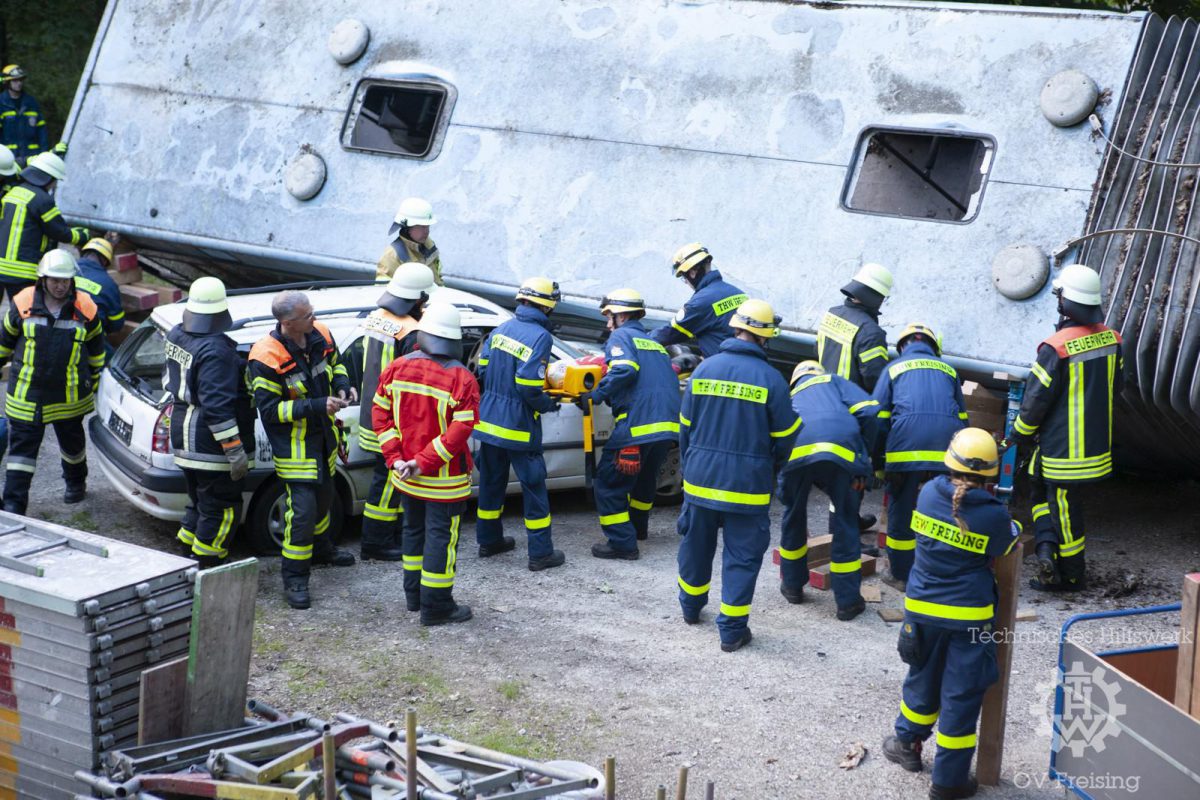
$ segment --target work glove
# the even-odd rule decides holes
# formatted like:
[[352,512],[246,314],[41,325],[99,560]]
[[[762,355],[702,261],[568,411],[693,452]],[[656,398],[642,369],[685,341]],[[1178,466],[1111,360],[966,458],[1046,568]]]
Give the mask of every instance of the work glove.
[[247,475],[249,467],[248,457],[243,446],[240,441],[236,444],[231,446],[224,447],[225,456],[230,465],[230,476],[233,481],[239,481]]
[[65,141],[60,141],[52,148],[52,152],[60,157],[65,158],[68,150],[68,143]]
[[590,405],[593,399],[593,392],[584,392],[573,399],[574,404],[586,413],[590,410]]
[[630,476],[637,475],[641,467],[640,450],[638,446],[632,446],[621,449],[618,453],[614,465],[616,470],[622,474]]

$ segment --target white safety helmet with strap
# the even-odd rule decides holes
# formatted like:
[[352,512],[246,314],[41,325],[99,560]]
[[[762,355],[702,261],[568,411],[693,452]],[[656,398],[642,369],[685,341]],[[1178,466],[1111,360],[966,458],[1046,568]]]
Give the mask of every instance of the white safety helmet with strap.
[[400,316],[410,315],[413,309],[428,299],[429,294],[435,287],[434,273],[431,268],[421,262],[406,262],[399,265],[387,284],[385,291],[376,302],[378,306]]
[[222,333],[232,328],[232,319],[228,309],[226,287],[220,279],[207,276],[196,279],[191,285],[185,307],[182,324],[185,331],[196,334]]
[[41,278],[72,279],[77,276],[77,266],[75,257],[68,251],[60,249],[54,249],[46,252],[41,258],[37,268],[37,275]]
[[0,177],[9,177],[17,174],[19,171],[15,158],[9,148],[0,146]]
[[418,226],[430,226],[436,223],[432,206],[428,201],[418,197],[410,197],[404,199],[400,205],[394,219],[394,224],[407,227]]
[[66,176],[66,165],[64,160],[59,156],[51,152],[41,152],[30,158],[27,162],[27,167],[36,169],[56,180],[64,180]]
[[417,341],[419,350],[428,355],[461,360],[462,352],[461,314],[454,305],[446,302],[434,301],[425,308],[417,327]]
[[1098,306],[1102,304],[1101,283],[1099,273],[1084,264],[1072,264],[1063,268],[1058,277],[1053,280],[1052,285],[1053,291],[1068,300],[1087,306]]
[[877,263],[868,263],[861,266],[848,284],[841,288],[842,293],[856,299],[865,306],[877,310],[882,304],[883,300],[890,296],[893,286],[893,276],[887,268]]
[[773,338],[780,334],[781,317],[775,314],[772,308],[766,301],[758,299],[748,299],[738,307],[729,323],[732,328],[744,330],[764,338]]

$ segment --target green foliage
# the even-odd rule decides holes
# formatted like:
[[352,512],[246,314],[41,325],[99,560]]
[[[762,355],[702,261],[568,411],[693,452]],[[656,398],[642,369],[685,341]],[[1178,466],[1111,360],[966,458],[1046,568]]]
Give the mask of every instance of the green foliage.
[[29,72],[24,88],[39,101],[46,119],[51,144],[58,141],[72,104],[75,92],[105,7],[105,0],[39,0],[35,3],[7,2],[0,3],[0,64],[19,63]]

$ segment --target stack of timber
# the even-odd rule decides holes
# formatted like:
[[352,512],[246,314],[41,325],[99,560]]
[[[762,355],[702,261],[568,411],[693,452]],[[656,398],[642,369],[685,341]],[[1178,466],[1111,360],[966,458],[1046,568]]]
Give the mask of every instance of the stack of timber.
[[105,751],[137,743],[140,675],[149,666],[188,650],[195,563],[189,560],[0,511],[0,797],[72,798],[79,788],[74,771],[98,769]]
[[112,267],[107,271],[119,287],[123,308],[126,314],[125,329],[113,335],[114,342],[118,343],[148,317],[156,306],[177,302],[183,298],[183,291],[177,287],[147,282],[140,266],[137,252],[124,252],[116,255]]

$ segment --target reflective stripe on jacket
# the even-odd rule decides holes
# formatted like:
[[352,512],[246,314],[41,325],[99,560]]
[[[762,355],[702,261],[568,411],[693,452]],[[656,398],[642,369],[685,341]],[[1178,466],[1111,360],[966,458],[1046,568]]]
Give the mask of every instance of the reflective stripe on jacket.
[[872,471],[869,453],[875,437],[878,403],[859,387],[839,376],[828,374],[802,378],[791,391],[791,406],[804,423],[796,438],[785,471],[798,469],[819,461],[830,461],[856,476],[868,476]]
[[417,320],[409,316],[399,316],[381,307],[370,314],[364,324],[364,337],[362,383],[360,392],[359,443],[362,449],[367,452],[380,453],[381,449],[372,426],[372,413],[370,399],[376,394],[382,371],[395,359],[415,350]]
[[69,226],[62,216],[52,197],[44,189],[22,181],[5,193],[0,201],[0,280],[15,281],[34,281],[37,277],[37,265],[42,256],[56,242],[82,245],[89,235],[86,228]]
[[878,323],[877,314],[848,299],[843,305],[831,308],[822,319],[818,327],[817,336],[818,359],[828,372],[851,381],[869,393],[873,392],[880,376],[889,359],[886,343],[886,335]]
[[56,317],[46,307],[41,287],[32,286],[17,294],[5,317],[0,335],[0,361],[11,359],[9,382],[5,404],[7,416],[26,422],[45,423],[84,416],[94,409],[94,389],[104,362],[103,338],[96,305],[86,293],[74,291]]
[[341,392],[349,392],[350,387],[345,366],[340,364],[334,339],[326,326],[317,322],[302,350],[281,334],[278,326],[254,345],[249,356],[249,369],[254,400],[271,446],[276,473],[283,480],[317,482],[320,473],[318,457],[332,462],[337,452],[337,435],[332,416],[326,411],[326,398]]
[[416,460],[422,474],[401,481],[395,472],[389,473],[392,484],[405,494],[437,502],[452,502],[470,497],[472,461],[469,451],[469,438],[478,420],[479,388],[474,376],[458,361],[433,358],[418,351],[393,361],[384,371],[378,385],[378,391],[370,402],[373,423],[389,470],[398,461]]
[[801,421],[790,406],[787,383],[779,372],[767,362],[765,351],[757,344],[731,338],[721,345],[719,354],[704,360],[693,373],[682,400],[680,446],[686,501],[709,509],[746,513],[767,513],[777,472],[787,461]]
[[641,322],[634,320],[626,323],[613,332],[606,343],[605,354],[608,371],[592,394],[594,402],[608,401],[613,411],[614,429],[604,448],[613,449],[665,440],[677,441],[679,436],[680,393],[678,377],[663,346],[649,337]]
[[251,401],[246,382],[246,366],[232,339],[223,333],[191,334],[177,324],[166,335],[163,387],[175,400],[171,415],[170,435],[174,461],[178,466],[194,469],[228,472],[230,468],[225,449],[242,445],[249,459],[253,460],[256,448]]
[[665,346],[695,340],[704,358],[716,355],[723,341],[732,337],[734,331],[728,324],[734,312],[748,297],[740,289],[724,281],[719,271],[711,270],[700,279],[692,296],[676,314],[668,324],[651,332],[651,337]]
[[479,359],[483,390],[479,414],[479,422],[474,431],[475,438],[479,441],[512,450],[541,452],[542,447],[542,430],[540,414],[558,410],[558,401],[543,391],[546,371],[552,352],[552,337],[549,331],[549,319],[546,314],[532,306],[522,304],[516,308],[515,317],[499,325],[487,336]]
[[992,621],[997,591],[990,563],[993,558],[1008,553],[1017,541],[1021,529],[1012,520],[1004,504],[984,488],[969,489],[961,499],[959,513],[966,525],[965,533],[955,519],[952,503],[955,487],[948,475],[939,475],[922,487],[912,519],[912,528],[916,535],[915,560],[907,582],[905,605],[907,614],[920,622],[956,629],[979,627]]
[[955,370],[935,355],[933,348],[923,341],[914,340],[907,345],[901,355],[888,366],[876,387],[873,397],[879,403],[880,437],[885,443],[885,470],[893,472],[922,471],[946,472],[943,461],[946,449],[955,432],[966,426],[967,413],[959,379]]
[[1021,437],[1037,436],[1038,450],[1031,464],[1031,471],[1052,482],[1093,482],[1108,476],[1112,470],[1112,435],[1115,398],[1123,388],[1123,357],[1120,334],[1102,324],[1084,325],[1064,320],[1059,331],[1040,344],[1037,359],[1026,381],[1024,399],[1013,429]]
[[112,278],[96,259],[86,255],[77,260],[78,273],[75,279],[76,287],[88,293],[96,304],[103,329],[106,334],[121,330],[124,324],[125,315],[118,286]]

